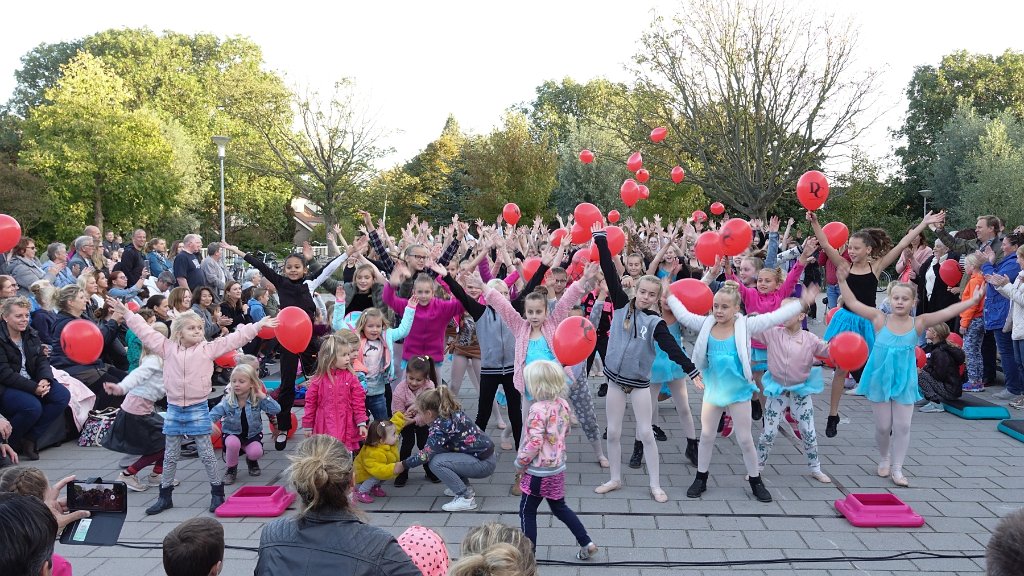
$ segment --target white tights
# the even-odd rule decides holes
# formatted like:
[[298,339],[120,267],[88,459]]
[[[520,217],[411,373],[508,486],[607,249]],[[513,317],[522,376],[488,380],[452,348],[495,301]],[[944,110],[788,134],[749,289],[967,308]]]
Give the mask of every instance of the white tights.
[[758,458],[751,432],[752,419],[751,414],[751,404],[749,400],[731,404],[723,408],[705,402],[702,406],[701,417],[702,427],[698,452],[698,472],[706,473],[709,469],[712,457],[719,421],[723,413],[727,411],[733,420],[733,436],[739,445],[747,472],[751,478],[759,476],[758,465]]
[[[480,359],[465,356],[457,354],[453,354],[451,373],[450,391],[457,398],[465,377],[468,373],[471,382],[479,394],[480,390]],[[501,414],[500,407],[495,399],[492,408],[492,413],[496,416],[499,427],[506,424]]]
[[[671,393],[671,398],[679,417],[681,426],[684,433],[688,439],[692,439],[696,438],[696,433],[692,413],[688,400],[688,390],[684,379],[676,379],[669,382],[667,385]],[[652,423],[656,423],[659,419],[658,406],[658,398],[661,388],[659,384],[652,383],[650,387],[652,406]]]
[[632,399],[633,412],[636,423],[636,438],[643,443],[644,457],[650,477],[650,488],[660,488],[660,464],[658,450],[651,425],[653,411],[650,393],[642,389],[634,389],[628,396],[618,385],[609,383],[606,400],[607,428],[607,452],[610,463],[610,481],[621,483],[622,448],[620,443],[627,396]]
[[872,403],[872,408],[875,424],[875,436],[880,455],[881,463],[890,463],[892,477],[902,476],[902,467],[909,448],[911,422],[914,411],[914,404],[901,404],[891,401],[885,402]]

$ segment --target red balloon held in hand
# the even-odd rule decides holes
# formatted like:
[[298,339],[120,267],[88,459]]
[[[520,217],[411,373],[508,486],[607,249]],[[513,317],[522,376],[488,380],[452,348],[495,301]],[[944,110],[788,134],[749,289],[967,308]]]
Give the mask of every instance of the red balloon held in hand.
[[569,232],[563,228],[561,228],[554,231],[551,236],[550,241],[551,245],[556,247],[560,247],[563,240]]
[[814,211],[819,209],[826,202],[829,192],[829,187],[827,179],[820,171],[812,170],[803,174],[798,181],[797,188],[797,198],[806,210]]
[[15,247],[21,239],[22,230],[20,225],[16,219],[6,214],[0,214],[0,253],[6,253]]
[[720,215],[724,214],[725,210],[725,206],[720,202],[715,202],[710,205],[710,210],[713,215]]
[[514,227],[518,222],[520,220],[521,214],[519,207],[514,203],[507,203],[503,208],[502,214],[505,221]]
[[712,309],[714,296],[708,286],[699,280],[692,278],[686,278],[672,283],[669,288],[671,292],[691,313],[699,315],[705,315]]
[[622,229],[616,226],[609,226],[605,228],[609,249],[613,256],[619,255],[625,246],[626,238]]
[[664,127],[656,127],[651,131],[650,136],[650,140],[655,143],[660,143],[666,138],[668,130]]
[[295,306],[290,306],[281,310],[277,316],[280,332],[276,337],[283,347],[295,354],[299,354],[306,350],[312,337],[312,323],[307,312]]
[[674,183],[677,184],[681,183],[685,177],[685,172],[681,166],[675,166],[671,171],[671,178]]
[[696,210],[692,213],[691,217],[694,222],[703,222],[707,220],[707,214],[701,210]]
[[695,255],[700,263],[705,266],[713,266],[716,262],[718,258],[724,255],[720,234],[714,231],[706,231],[699,236],[695,244],[694,249]]
[[744,252],[750,245],[753,238],[753,232],[748,222],[739,218],[733,218],[723,223],[720,229],[720,233],[724,254],[728,256],[735,256]]
[[650,178],[650,174],[648,170],[644,169],[639,169],[641,170],[637,170],[635,175],[637,182],[643,184],[647,182]]
[[262,326],[257,334],[260,339],[269,340],[275,338],[276,334],[275,328],[268,326]]
[[955,333],[950,333],[947,338],[947,342],[955,346],[962,348],[963,346],[963,339],[959,334]]
[[918,369],[924,368],[927,362],[927,353],[919,346],[915,348],[915,353],[916,365]]
[[540,258],[532,257],[527,259],[523,262],[522,269],[522,273],[523,279],[527,282],[529,282],[537,271],[542,262]]
[[222,355],[214,360],[214,363],[218,366],[222,368],[234,368],[237,364],[236,356],[236,352],[233,350]]
[[579,153],[579,157],[580,161],[584,164],[589,164],[593,162],[595,158],[595,154],[586,148]]
[[597,331],[591,322],[586,318],[579,316],[565,318],[556,329],[553,341],[553,352],[563,366],[573,366],[579,364],[587,359],[596,347],[597,339]]
[[829,342],[829,353],[835,364],[839,369],[847,371],[855,371],[864,365],[868,357],[868,345],[862,336],[854,332],[841,332],[833,337]]
[[953,259],[947,259],[939,266],[939,275],[942,280],[947,286],[952,287],[959,286],[963,276],[957,260]]
[[849,229],[844,223],[836,221],[838,222],[831,222],[825,225],[822,230],[828,240],[830,246],[837,250],[846,243],[849,238]]
[[627,207],[632,207],[639,201],[639,187],[636,181],[632,179],[626,179],[620,187],[620,195],[623,202]]
[[129,301],[126,305],[127,309],[134,313],[139,311],[140,307],[138,303],[134,301]]
[[223,449],[223,436],[221,428],[221,422],[216,422],[212,424],[211,432],[211,436],[210,440],[213,448],[218,449]]
[[639,170],[642,166],[643,161],[642,156],[640,152],[634,152],[627,160],[627,167],[631,172],[635,172]]
[[104,348],[104,338],[98,326],[89,320],[78,319],[70,322],[63,328],[60,334],[61,347],[65,355],[77,364],[84,365],[92,364],[98,360]]
[[602,215],[600,209],[593,204],[584,202],[577,205],[574,211],[574,220],[582,226],[588,229],[595,223],[602,221]]
[[619,221],[621,216],[618,210],[612,210],[607,214],[607,218],[610,223],[615,223]]
[[572,227],[570,234],[572,243],[578,245],[584,244],[591,239],[592,235],[589,227],[585,228],[578,222],[575,222]]

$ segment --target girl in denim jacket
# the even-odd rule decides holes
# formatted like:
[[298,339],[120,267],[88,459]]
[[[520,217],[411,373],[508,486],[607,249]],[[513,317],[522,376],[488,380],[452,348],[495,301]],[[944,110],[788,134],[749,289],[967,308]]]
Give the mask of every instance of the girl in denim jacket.
[[263,455],[263,425],[262,412],[274,416],[282,410],[277,401],[269,397],[256,369],[247,364],[239,364],[232,372],[229,385],[221,402],[210,411],[210,417],[213,422],[221,421],[225,460],[227,467],[223,481],[225,485],[233,484],[237,476],[237,468],[240,452],[245,451],[249,476],[259,476],[261,471],[258,461]]

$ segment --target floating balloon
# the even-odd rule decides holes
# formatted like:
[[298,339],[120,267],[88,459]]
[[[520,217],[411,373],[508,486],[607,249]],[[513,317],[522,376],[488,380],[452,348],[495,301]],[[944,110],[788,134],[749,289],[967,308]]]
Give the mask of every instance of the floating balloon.
[[522,268],[522,275],[525,281],[529,282],[537,271],[542,263],[540,258],[536,257],[527,258],[523,263]]
[[829,342],[829,349],[831,357],[838,368],[845,371],[853,371],[862,367],[866,362],[868,355],[868,345],[862,336],[854,332],[841,332],[833,337]]
[[635,180],[631,179],[626,179],[620,187],[620,195],[624,204],[628,207],[633,207],[639,199],[639,186]]
[[20,225],[16,219],[6,214],[0,214],[0,253],[6,253],[15,247],[20,240],[22,231]]
[[607,218],[609,222],[614,223],[619,222],[621,215],[617,210],[612,210],[607,214]]
[[589,164],[593,162],[595,158],[595,154],[586,148],[579,153],[579,157],[580,161],[584,164]]
[[561,228],[554,231],[550,238],[550,244],[556,247],[560,247],[563,240],[568,233],[568,231],[563,228]]
[[926,365],[927,359],[927,353],[919,346],[915,348],[915,355],[916,365],[918,369],[922,369]]
[[609,226],[605,228],[609,249],[613,256],[618,255],[625,248],[626,238],[622,229],[616,226]]
[[670,285],[671,292],[691,313],[699,315],[705,315],[712,309],[714,296],[708,286],[699,280],[692,278],[686,278],[676,281]]
[[942,280],[947,286],[952,287],[959,286],[963,276],[957,260],[953,259],[947,259],[939,266],[939,275]]
[[637,182],[643,184],[647,182],[650,178],[650,174],[648,170],[644,169],[639,169],[641,170],[637,170],[635,175]]
[[724,254],[728,256],[735,256],[740,254],[746,250],[750,245],[753,238],[753,232],[748,222],[739,218],[733,218],[723,223],[720,232]]
[[963,348],[963,341],[962,337],[958,334],[954,333],[950,333],[947,338],[947,342],[958,347]]
[[642,184],[638,186],[638,194],[640,199],[648,199],[650,194],[649,189],[646,185]]
[[674,183],[677,184],[681,183],[685,177],[685,172],[681,166],[675,166],[671,171],[671,178]]
[[846,243],[849,237],[849,229],[844,223],[836,221],[838,222],[831,222],[825,225],[822,230],[828,240],[830,246],[837,250]]
[[692,213],[691,217],[694,222],[703,222],[708,219],[707,214],[701,210],[696,210]]
[[264,340],[269,340],[275,338],[276,334],[275,328],[268,326],[262,326],[257,335],[260,338]]
[[574,220],[589,230],[589,229],[594,223],[602,221],[602,215],[600,209],[593,204],[584,202],[577,205],[574,211]]
[[129,301],[126,305],[126,309],[127,308],[132,312],[138,312],[140,308],[139,304],[137,302],[133,301]]
[[585,228],[578,222],[573,224],[570,234],[572,243],[578,245],[585,243],[591,239],[592,235],[589,227]]
[[233,368],[237,365],[236,356],[236,352],[232,350],[215,359],[214,362],[216,365],[222,368]]
[[840,309],[838,306],[828,310],[825,316],[825,325],[828,326],[836,312]]
[[725,210],[725,206],[720,202],[715,202],[710,205],[710,210],[713,215],[720,215],[724,214]]
[[797,197],[799,201],[807,210],[814,211],[819,209],[826,202],[829,191],[829,187],[827,179],[820,171],[812,170],[803,174],[798,181],[797,186]]
[[84,365],[92,364],[98,360],[103,350],[104,344],[104,338],[98,326],[94,323],[85,319],[78,319],[70,322],[63,328],[60,334],[60,343],[65,355],[77,364]]
[[[287,438],[292,438],[299,427],[295,412],[290,414],[291,426],[287,433]],[[271,436],[276,436],[278,432],[277,425],[277,421],[276,417],[270,417],[270,424]]]
[[281,332],[276,336],[282,346],[293,353],[299,354],[306,350],[312,337],[312,323],[307,313],[294,305],[281,309],[277,317]]
[[650,134],[650,140],[655,143],[660,143],[666,138],[668,130],[664,127],[657,127],[652,130]]
[[556,329],[553,341],[553,352],[563,366],[574,366],[586,360],[594,350],[597,342],[597,331],[591,322],[586,318],[579,316],[569,317],[562,321]]
[[695,255],[700,263],[706,266],[713,266],[716,262],[718,258],[724,255],[721,238],[717,232],[713,231],[706,231],[699,236],[695,244],[694,249]]
[[514,203],[507,203],[503,208],[502,214],[505,221],[514,227],[520,219],[521,215],[520,208]]
[[627,160],[627,167],[631,172],[635,172],[639,170],[642,166],[643,160],[642,156],[640,152],[634,152]]

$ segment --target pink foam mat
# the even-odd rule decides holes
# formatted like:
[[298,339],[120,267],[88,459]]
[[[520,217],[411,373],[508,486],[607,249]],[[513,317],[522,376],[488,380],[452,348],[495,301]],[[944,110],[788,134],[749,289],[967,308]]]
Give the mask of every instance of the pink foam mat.
[[925,524],[924,518],[913,511],[911,507],[894,495],[887,493],[878,493],[874,494],[850,494],[845,499],[835,500],[835,508],[845,516],[852,525],[860,527],[919,527]]
[[245,516],[258,517],[276,517],[281,515],[295,499],[296,495],[288,491],[282,486],[244,486],[227,498],[225,503],[216,509],[215,514],[220,517],[241,517]]

